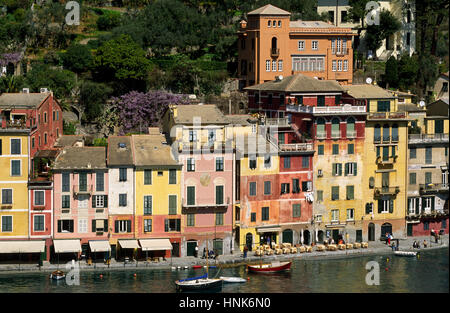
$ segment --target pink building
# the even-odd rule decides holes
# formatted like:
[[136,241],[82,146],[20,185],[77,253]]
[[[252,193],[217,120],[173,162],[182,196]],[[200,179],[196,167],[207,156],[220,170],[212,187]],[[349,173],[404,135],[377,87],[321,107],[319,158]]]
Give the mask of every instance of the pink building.
[[[88,257],[105,257],[108,252],[98,248],[94,254],[92,248],[93,242],[97,245],[109,247],[108,239],[110,230],[108,226],[108,170],[106,164],[106,147],[80,147],[64,147],[56,159],[54,165],[54,221],[53,230],[54,247],[59,239],[57,250],[63,253],[60,257],[66,256],[73,258],[75,252]],[[73,240],[80,240],[81,250],[74,247]],[[61,241],[65,239],[69,241]]]

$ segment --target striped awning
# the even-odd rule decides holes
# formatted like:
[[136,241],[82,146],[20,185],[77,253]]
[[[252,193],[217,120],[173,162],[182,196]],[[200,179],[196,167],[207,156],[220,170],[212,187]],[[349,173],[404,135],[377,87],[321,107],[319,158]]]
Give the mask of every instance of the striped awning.
[[140,247],[137,240],[120,240],[118,241],[121,247],[127,249],[136,249],[140,248]]
[[91,252],[109,252],[111,251],[111,247],[108,241],[106,240],[96,240],[94,241],[89,241],[89,244]]
[[140,239],[139,242],[142,248],[142,251],[147,251],[166,250],[172,250],[172,244],[171,244],[169,239]]
[[37,241],[6,241],[0,242],[0,253],[41,253],[45,251],[45,241],[41,240]]
[[55,253],[73,253],[80,252],[82,251],[81,247],[80,240],[76,239],[77,240],[55,240],[53,241],[55,250]]

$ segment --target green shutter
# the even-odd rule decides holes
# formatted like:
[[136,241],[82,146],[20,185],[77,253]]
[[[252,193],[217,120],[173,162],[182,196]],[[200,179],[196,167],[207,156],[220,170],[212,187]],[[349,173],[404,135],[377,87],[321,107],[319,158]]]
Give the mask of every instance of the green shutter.
[[415,213],[418,214],[420,213],[420,198],[416,198],[415,200],[416,202]]
[[165,232],[168,232],[169,230],[169,220],[167,219],[165,219]]
[[357,176],[357,163],[356,162],[352,163],[354,164],[354,176]]
[[431,211],[434,212],[435,210],[435,197],[431,197]]
[[342,176],[342,164],[340,163],[338,163],[338,176]]
[[349,172],[349,163],[345,163],[345,174],[343,175],[347,176]]
[[378,201],[378,213],[381,213],[382,211],[383,206],[383,202],[380,198]]
[[92,197],[92,208],[96,208],[96,197],[94,194]]
[[223,193],[223,186],[216,186],[216,205],[219,205],[224,204]]
[[117,219],[115,222],[115,228],[114,232],[117,233],[119,232],[119,222]]
[[332,163],[332,175],[335,176],[336,174],[336,163]]
[[92,232],[96,232],[96,221],[94,218],[92,221]]
[[131,232],[132,231],[131,226],[131,220],[127,220],[127,232]]
[[345,187],[347,188],[347,200],[353,200],[354,198],[354,186],[349,186]]
[[394,201],[395,200],[391,199],[389,201],[389,213],[393,213],[394,205]]

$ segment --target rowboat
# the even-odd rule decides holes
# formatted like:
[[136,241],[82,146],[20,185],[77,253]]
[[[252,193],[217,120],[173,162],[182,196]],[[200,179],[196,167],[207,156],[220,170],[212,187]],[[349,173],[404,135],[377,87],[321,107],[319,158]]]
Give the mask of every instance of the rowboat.
[[59,270],[57,270],[53,272],[50,275],[50,279],[56,280],[60,280],[65,278],[67,276],[64,274],[65,273]]
[[192,291],[210,289],[215,289],[219,290],[222,288],[223,280],[219,278],[208,278],[208,274],[204,274],[206,275],[201,276],[184,279],[179,280],[175,281],[176,287],[178,291]]
[[223,280],[223,282],[228,283],[243,283],[247,281],[243,278],[239,277],[224,277],[222,276],[219,278]]
[[418,253],[419,252],[409,251],[394,251],[395,255],[400,256],[407,256],[412,257],[417,255]]
[[288,261],[290,262],[273,262],[268,264],[250,265],[247,266],[249,272],[255,272],[270,273],[284,271],[290,270],[290,268],[292,264],[292,262]]

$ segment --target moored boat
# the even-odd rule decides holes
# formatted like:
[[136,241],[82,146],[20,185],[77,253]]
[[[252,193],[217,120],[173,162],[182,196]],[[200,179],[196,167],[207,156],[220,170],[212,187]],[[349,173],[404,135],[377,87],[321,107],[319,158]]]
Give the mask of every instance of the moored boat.
[[50,274],[50,278],[54,280],[60,280],[65,278],[67,276],[64,274],[65,273],[59,270],[57,270],[55,271]]
[[222,288],[223,280],[219,278],[208,278],[207,273],[205,275],[197,277],[183,279],[175,281],[176,286],[177,290],[182,291],[190,291],[210,289],[215,289],[219,290]]
[[412,251],[396,251],[393,253],[397,256],[408,256],[410,257],[417,256],[418,252]]
[[290,262],[274,262],[266,264],[251,265],[247,265],[248,271],[251,272],[257,272],[268,273],[285,271],[290,270],[290,268],[292,264],[292,262],[288,261]]
[[225,277],[221,276],[220,279],[222,279],[224,283],[243,283],[247,281],[243,278],[239,277]]

